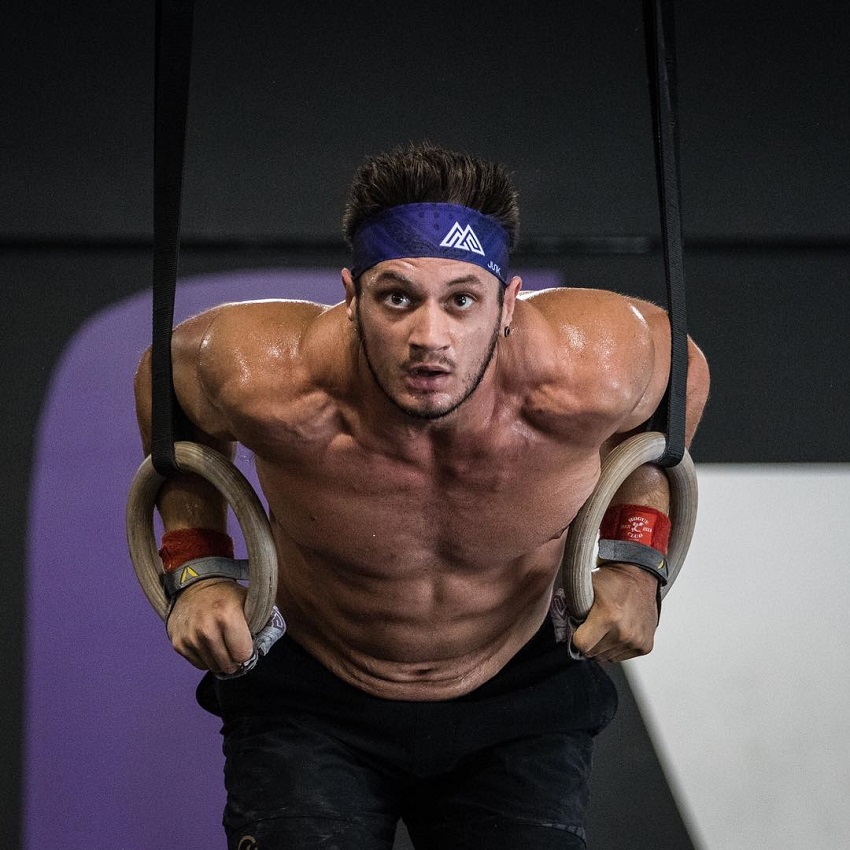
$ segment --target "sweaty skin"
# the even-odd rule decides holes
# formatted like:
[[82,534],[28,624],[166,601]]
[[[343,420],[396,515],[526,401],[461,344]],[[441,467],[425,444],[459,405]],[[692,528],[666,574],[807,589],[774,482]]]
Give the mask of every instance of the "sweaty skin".
[[[497,278],[471,264],[432,258],[385,261],[362,275],[360,293],[344,269],[345,302],[331,308],[294,300],[225,304],[181,324],[174,336],[175,385],[181,403],[198,430],[195,438],[228,453],[236,440],[252,451],[268,506],[280,564],[278,602],[292,636],[339,677],[378,697],[406,700],[443,700],[466,694],[490,678],[536,633],[547,611],[569,524],[598,481],[601,454],[647,420],[663,395],[670,363],[667,313],[649,304],[605,291],[560,289],[519,296],[520,278],[511,280],[499,309]],[[614,662],[650,651],[656,625],[655,578],[634,567],[621,564],[594,574],[595,605],[573,641],[586,655]],[[227,579],[195,584],[179,597],[167,627],[175,649],[200,668],[230,672],[252,652],[241,606],[245,590]],[[205,483],[189,476],[170,482],[158,502],[167,528],[225,528],[225,507]],[[624,485],[616,499],[668,509],[666,479],[658,469],[643,466]],[[693,434],[707,396],[709,378],[703,356],[691,343],[687,438]],[[137,376],[137,405],[144,444],[149,445],[149,361],[146,354]]]

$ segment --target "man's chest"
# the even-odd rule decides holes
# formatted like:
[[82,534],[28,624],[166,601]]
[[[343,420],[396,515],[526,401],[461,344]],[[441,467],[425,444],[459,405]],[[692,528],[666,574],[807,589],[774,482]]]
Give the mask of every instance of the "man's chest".
[[463,447],[425,452],[392,452],[366,448],[347,436],[339,435],[318,451],[302,450],[297,457],[287,455],[284,462],[258,459],[258,468],[274,520],[298,548],[355,565],[386,564],[395,561],[444,562],[474,568],[491,559],[501,562],[523,557],[560,538],[595,484],[598,468],[598,456],[569,449],[546,440],[512,435],[467,442]]

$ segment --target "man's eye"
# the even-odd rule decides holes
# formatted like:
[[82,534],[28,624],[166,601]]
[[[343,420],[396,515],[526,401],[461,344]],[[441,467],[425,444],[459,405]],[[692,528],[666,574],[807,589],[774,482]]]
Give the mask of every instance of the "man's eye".
[[391,292],[385,296],[385,302],[392,307],[405,307],[409,305],[410,301],[408,296],[401,292]]
[[464,310],[469,308],[474,304],[474,299],[470,295],[463,293],[458,293],[453,296],[453,302],[456,307]]

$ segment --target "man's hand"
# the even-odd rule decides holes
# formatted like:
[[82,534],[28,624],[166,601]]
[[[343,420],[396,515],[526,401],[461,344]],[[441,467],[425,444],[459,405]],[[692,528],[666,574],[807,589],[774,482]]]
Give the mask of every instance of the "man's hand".
[[230,579],[210,579],[198,583],[181,592],[167,621],[167,631],[175,650],[198,668],[220,674],[232,674],[253,655],[253,641],[243,611],[246,589]]
[[622,564],[608,565],[593,572],[594,602],[586,620],[572,635],[573,646],[585,657],[601,661],[618,662],[649,653],[653,647],[655,631],[658,623],[658,612],[656,600],[657,584],[655,577],[632,565]]

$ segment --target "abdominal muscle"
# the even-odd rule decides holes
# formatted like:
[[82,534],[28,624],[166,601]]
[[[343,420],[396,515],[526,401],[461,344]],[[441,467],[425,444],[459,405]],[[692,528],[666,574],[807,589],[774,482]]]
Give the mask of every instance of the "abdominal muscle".
[[452,699],[470,692],[494,676],[538,630],[548,613],[551,591],[563,548],[563,537],[550,541],[522,557],[504,561],[492,557],[480,563],[451,563],[434,553],[411,554],[415,547],[393,549],[408,554],[403,560],[388,550],[383,558],[355,564],[295,546],[275,522],[281,562],[278,601],[292,637],[341,679],[372,695],[387,699],[424,701]]

